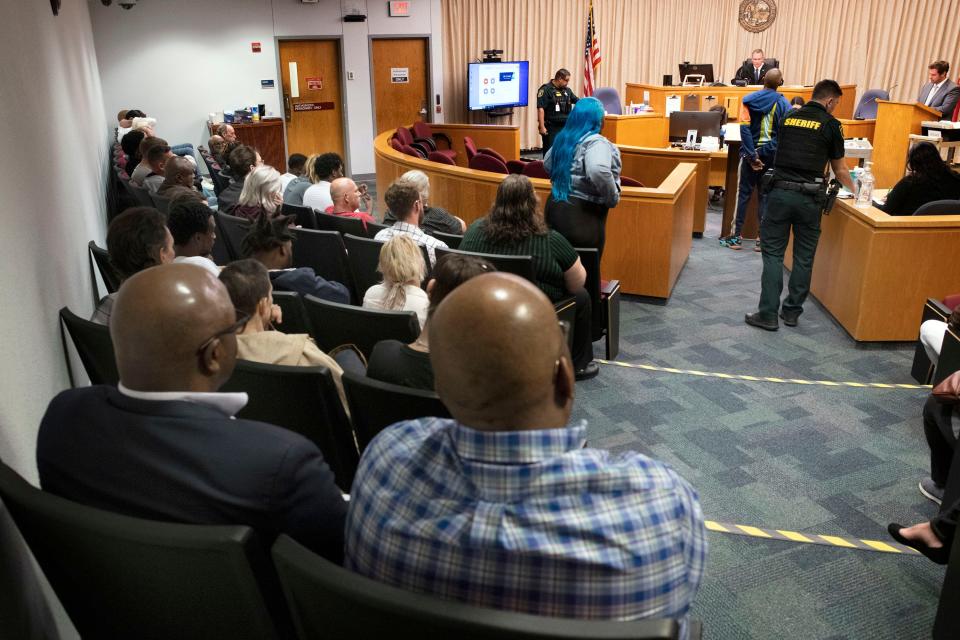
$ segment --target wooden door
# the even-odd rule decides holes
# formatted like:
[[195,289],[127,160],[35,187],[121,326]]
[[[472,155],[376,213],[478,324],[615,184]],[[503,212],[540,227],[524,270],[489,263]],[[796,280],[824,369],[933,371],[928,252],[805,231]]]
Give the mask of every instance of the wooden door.
[[[335,152],[344,157],[343,104],[340,80],[341,71],[339,42],[335,40],[280,40],[280,62],[288,154],[301,153],[305,155],[316,153]],[[296,76],[292,79],[291,62],[296,64]]]
[[376,134],[403,126],[408,126],[418,120],[429,121],[432,106],[430,101],[428,75],[428,42],[426,38],[407,38],[399,39],[373,39],[372,47],[373,51],[371,74],[373,78]]

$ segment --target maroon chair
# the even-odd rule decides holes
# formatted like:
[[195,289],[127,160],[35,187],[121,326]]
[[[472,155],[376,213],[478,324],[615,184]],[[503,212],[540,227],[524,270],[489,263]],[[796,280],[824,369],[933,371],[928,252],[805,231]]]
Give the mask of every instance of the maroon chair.
[[505,163],[493,156],[481,153],[477,153],[469,162],[468,168],[502,174],[508,174],[510,173]]
[[464,145],[467,151],[468,161],[474,156],[478,154],[483,154],[493,156],[506,166],[507,160],[498,152],[491,148],[486,147],[478,149],[470,136],[464,136]]
[[522,174],[525,168],[528,163],[529,162],[525,160],[520,159],[516,160],[507,160],[506,164],[510,173],[517,174]]
[[401,152],[407,155],[423,159],[427,159],[427,153],[420,148],[409,145],[402,145]]
[[456,166],[456,164],[450,156],[439,151],[431,151],[427,157],[428,160],[444,164]]
[[960,304],[960,293],[947,295],[942,301],[943,305],[952,311]]
[[429,140],[434,143],[434,150],[438,150],[436,144],[437,140],[441,140],[445,141],[448,150],[452,150],[452,141],[446,134],[433,132],[429,124],[425,122],[419,121],[413,124],[412,131],[414,137],[420,139]]
[[644,187],[645,185],[641,182],[632,178],[621,175],[620,179],[621,183],[621,186],[638,187]]
[[[416,138],[407,128],[401,127],[396,130],[395,135],[403,145],[407,145],[422,151],[422,155],[425,159],[431,151],[435,150],[435,144],[432,139]],[[451,156],[451,160],[455,160],[457,153],[452,150],[445,150],[437,152]]]
[[534,160],[526,163],[522,173],[528,177],[533,178],[549,179],[550,177],[546,171],[542,160]]
[[390,141],[391,145],[393,149],[399,152],[403,152],[403,145],[397,137],[392,137]]

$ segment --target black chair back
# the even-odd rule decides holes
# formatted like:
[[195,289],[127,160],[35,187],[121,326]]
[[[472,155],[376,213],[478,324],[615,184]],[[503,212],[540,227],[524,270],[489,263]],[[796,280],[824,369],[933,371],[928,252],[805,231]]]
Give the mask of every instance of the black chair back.
[[[911,376],[921,384],[930,384],[934,376],[935,366],[929,358],[923,345],[918,338],[915,348],[914,358],[911,369]],[[946,323],[952,311],[939,300],[930,297],[924,305],[918,327],[928,320],[934,319]]]
[[347,253],[349,264],[357,290],[360,300],[368,289],[382,281],[382,277],[378,270],[379,253],[385,242],[346,233],[343,238]]
[[435,417],[450,418],[450,413],[435,392],[416,389],[380,381],[350,372],[344,372],[342,381],[361,453],[375,436],[386,427],[400,421],[425,417]]
[[249,403],[237,415],[242,418],[270,423],[300,434],[316,444],[334,474],[337,485],[345,492],[349,493],[359,458],[353,432],[330,369],[320,366],[307,367],[278,365],[238,360],[235,369],[222,391],[245,391],[249,397]]
[[314,339],[323,351],[328,352],[341,345],[354,344],[368,360],[375,344],[381,340],[395,339],[405,343],[413,343],[420,334],[420,326],[416,313],[409,311],[383,311],[329,302],[309,295],[304,297],[304,301],[313,331]]
[[115,293],[119,288],[122,279],[113,266],[110,261],[108,251],[98,246],[95,241],[91,240],[88,244],[88,248],[91,258],[95,264],[108,293]]
[[282,316],[282,322],[274,327],[287,334],[312,334],[310,324],[300,295],[295,292],[273,290],[273,302],[281,308]]
[[218,234],[222,237],[227,251],[233,261],[242,258],[241,248],[243,240],[251,228],[251,222],[247,219],[219,212],[215,212],[215,216]]
[[443,255],[450,253],[455,253],[482,258],[494,265],[498,271],[516,274],[529,280],[535,282],[535,278],[532,257],[528,255],[505,255],[480,253],[465,251],[457,249],[446,249],[438,248],[434,250],[438,259]]
[[367,222],[367,236],[371,238],[375,237],[379,231],[389,228],[389,225],[386,225],[377,223]]
[[316,220],[316,228],[320,230],[335,231],[344,234],[351,234],[357,236],[369,236],[362,221],[356,218],[351,218],[329,214],[317,211],[315,216]]
[[310,267],[321,277],[344,284],[351,292],[353,300],[359,301],[363,293],[358,291],[353,281],[342,236],[339,232],[322,230],[294,229],[296,237],[293,247],[293,267]]
[[960,214],[960,200],[945,200],[947,199],[928,202],[920,207],[914,212],[913,216],[934,215],[953,215]]
[[170,199],[153,192],[147,192],[153,204],[153,206],[166,215],[169,211]]
[[114,351],[108,327],[82,318],[71,312],[66,306],[59,311],[61,326],[61,334],[67,366],[73,384],[73,376],[64,328],[71,338],[86,372],[92,384],[105,384],[116,385],[119,380]]
[[227,248],[226,241],[219,227],[217,230],[217,235],[211,250],[211,256],[214,262],[218,265],[224,266],[228,264],[233,260]]
[[151,198],[148,189],[133,183],[131,180],[127,182],[130,191],[133,195],[139,205],[152,208],[155,208],[155,204]]
[[450,249],[458,249],[463,238],[462,235],[449,234],[440,232],[433,232],[432,235],[437,239],[446,243]]
[[[244,526],[208,526],[166,523],[129,517],[84,506],[34,488],[7,466],[0,462],[0,496],[81,637],[86,638],[137,638],[146,640],[176,638],[271,639],[280,637],[268,604],[266,587],[276,583],[269,561],[251,529]],[[273,611],[286,617],[278,597]]]
[[295,216],[295,220],[296,224],[304,228],[311,229],[317,229],[316,214],[312,207],[297,205],[289,203],[283,203],[281,210],[281,215],[287,216],[291,215]]
[[554,618],[477,607],[398,588],[365,577],[338,566],[311,552],[287,536],[281,535],[273,546],[272,555],[300,638],[368,638],[415,637],[429,639],[455,638],[459,640],[595,640],[668,640],[678,638],[679,626],[675,620],[601,621]]
[[619,351],[619,318],[620,286],[619,281],[611,281],[604,287],[601,276],[599,253],[597,249],[591,248],[576,248],[578,254],[586,272],[585,288],[591,298],[591,315],[592,337],[594,341],[605,338],[606,353],[605,358],[609,360],[615,359]]
[[219,198],[220,193],[228,187],[230,183],[230,178],[222,173],[222,168],[218,163],[214,162],[211,166],[211,171],[210,176],[214,185],[215,195]]
[[960,333],[948,326],[945,332],[938,360],[931,382],[934,387],[946,378],[960,369]]

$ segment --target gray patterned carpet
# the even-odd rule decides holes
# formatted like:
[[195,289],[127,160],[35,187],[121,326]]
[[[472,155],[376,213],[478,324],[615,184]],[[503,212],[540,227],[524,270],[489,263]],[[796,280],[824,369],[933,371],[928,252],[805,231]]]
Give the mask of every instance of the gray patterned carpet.
[[[916,484],[929,467],[920,414],[924,391],[819,387],[714,379],[605,366],[597,379],[578,385],[575,417],[588,419],[591,445],[615,450],[634,449],[669,462],[698,489],[707,519],[777,529],[885,540],[887,522],[916,523],[935,514],[935,506],[920,496]],[[713,639],[908,639],[929,637],[944,570],[925,559],[711,533],[707,571],[692,614],[704,622],[705,637]],[[757,309],[761,256],[751,250],[736,252],[718,246],[719,210],[710,211],[705,238],[697,240],[669,303],[663,307],[626,299],[621,307],[621,361],[728,373],[839,381],[914,382],[908,375],[914,345],[858,345],[812,299],[796,328],[767,333],[744,325],[743,314]]]

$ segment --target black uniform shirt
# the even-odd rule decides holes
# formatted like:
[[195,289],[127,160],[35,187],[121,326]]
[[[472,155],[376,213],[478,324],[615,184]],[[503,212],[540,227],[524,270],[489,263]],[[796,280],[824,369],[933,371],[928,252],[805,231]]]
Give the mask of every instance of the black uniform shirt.
[[537,107],[544,109],[544,123],[564,123],[578,98],[569,87],[559,88],[550,81],[540,87],[537,94]]
[[809,101],[803,107],[788,114],[781,125],[778,141],[778,148],[775,164],[775,179],[795,182],[810,183],[824,177],[826,163],[830,160],[844,158],[844,139],[841,123],[826,111],[825,107],[817,102]]

